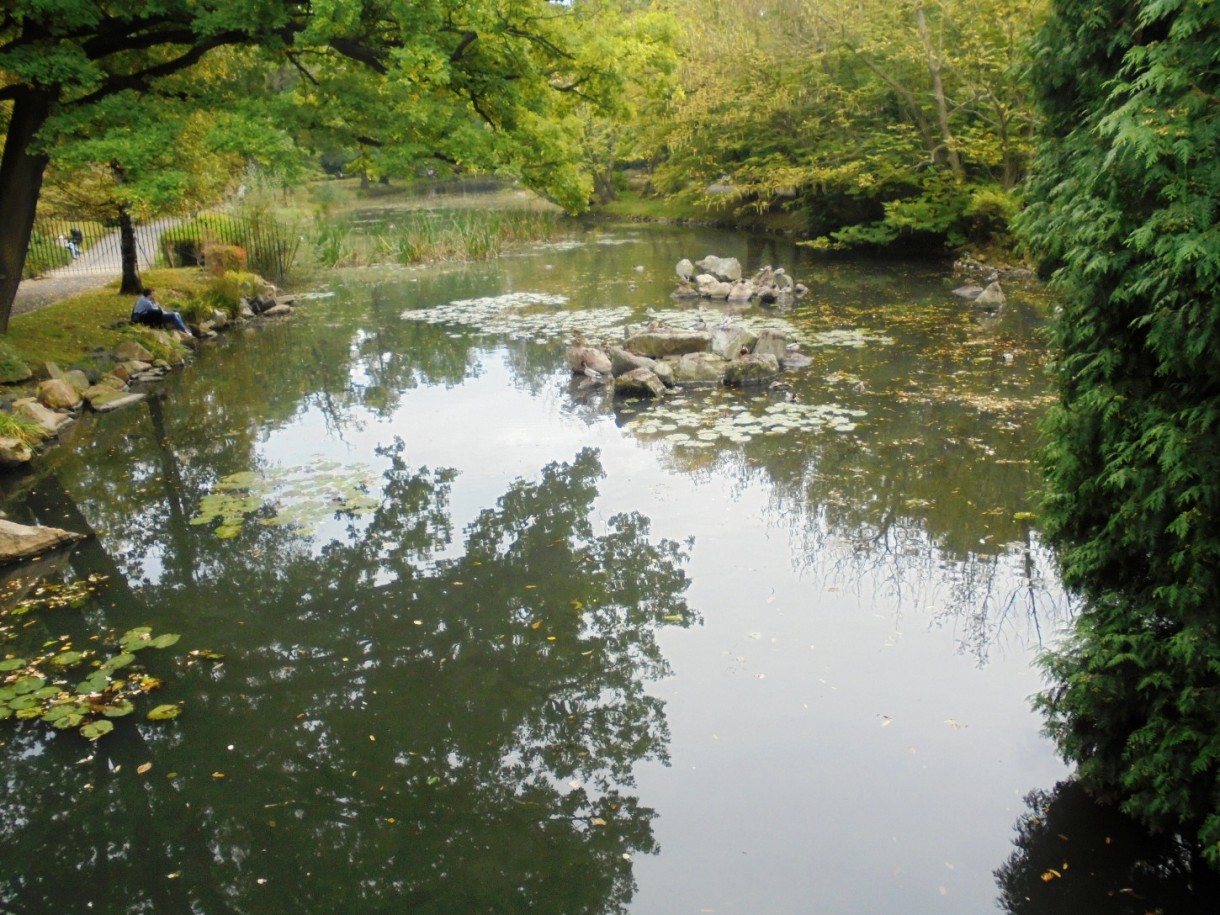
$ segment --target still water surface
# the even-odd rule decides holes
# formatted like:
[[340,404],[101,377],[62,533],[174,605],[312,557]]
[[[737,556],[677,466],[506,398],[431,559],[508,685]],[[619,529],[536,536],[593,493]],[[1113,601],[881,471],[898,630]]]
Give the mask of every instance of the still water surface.
[[[69,632],[77,642],[142,625],[183,635],[178,647],[140,660],[164,682],[154,701],[184,703],[183,717],[165,725],[127,719],[94,746],[73,734],[5,721],[0,902],[15,912],[549,912],[718,913],[1039,911],[1023,902],[1058,849],[1016,856],[998,885],[1033,789],[1049,792],[1065,774],[1027,701],[1041,684],[1030,659],[1069,616],[1048,554],[1028,519],[1036,422],[1047,402],[1035,303],[1015,289],[1001,319],[981,317],[948,294],[955,282],[934,267],[824,263],[788,244],[725,232],[604,226],[491,264],[336,275],[292,320],[226,336],[140,408],[84,421],[33,477],[12,485],[7,507],[13,517],[97,533],[55,575],[107,574],[108,586],[82,609],[40,613],[25,632],[31,642]],[[785,267],[812,290],[791,312],[747,311],[746,320],[788,322],[814,363],[772,391],[690,391],[656,409],[571,380],[562,356],[574,328],[597,340],[626,321],[725,319],[669,299],[675,262],[712,253]],[[185,662],[188,648],[223,653],[223,662]]]

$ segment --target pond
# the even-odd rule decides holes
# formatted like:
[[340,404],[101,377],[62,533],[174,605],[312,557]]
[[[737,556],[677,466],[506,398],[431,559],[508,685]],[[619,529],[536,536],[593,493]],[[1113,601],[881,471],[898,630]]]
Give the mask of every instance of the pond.
[[[0,657],[70,649],[116,655],[115,638],[140,626],[181,639],[125,667],[161,685],[97,742],[35,722],[3,721],[0,905],[24,912],[554,912],[713,913],[1051,911],[1041,894],[1065,855],[1046,823],[1065,774],[1027,701],[1041,683],[1030,661],[1070,616],[1031,514],[1036,422],[1048,402],[1038,303],[1016,289],[1001,317],[978,315],[950,295],[954,280],[937,266],[826,261],[783,241],[709,230],[605,225],[486,264],[338,273],[291,320],[226,335],[137,409],[83,420],[32,476],[7,482],[9,516],[96,534],[72,553],[20,570],[6,597],[32,599],[31,577],[90,585],[70,606],[39,606],[20,619]],[[748,309],[732,319],[786,328],[813,362],[763,390],[692,389],[655,404],[619,400],[565,368],[564,351],[574,332],[596,341],[656,317],[686,325],[726,321],[723,311],[670,300],[675,262],[712,253],[784,267],[811,291],[791,310]],[[159,704],[183,709],[172,722],[144,719]]]

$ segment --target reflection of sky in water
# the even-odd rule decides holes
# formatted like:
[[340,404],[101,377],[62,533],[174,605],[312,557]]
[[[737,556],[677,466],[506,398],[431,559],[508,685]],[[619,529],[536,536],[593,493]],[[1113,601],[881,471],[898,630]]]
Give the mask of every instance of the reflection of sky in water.
[[[594,509],[595,532],[615,513],[639,509],[651,519],[653,536],[693,541],[688,600],[704,616],[702,627],[659,634],[675,675],[652,688],[667,702],[672,766],[644,765],[639,771],[641,797],[658,808],[659,857],[637,857],[634,912],[980,911],[995,894],[990,872],[1006,857],[1022,797],[1032,786],[1052,784],[1063,772],[1026,701],[1040,681],[1029,665],[1038,632],[1020,607],[988,637],[983,665],[968,630],[971,607],[950,607],[965,562],[945,557],[919,531],[908,535],[893,562],[860,563],[853,545],[829,534],[810,549],[805,526],[794,529],[763,479],[684,473],[670,461],[671,450],[617,427],[610,414],[592,421],[569,413],[566,375],[560,369],[538,397],[522,389],[502,354],[485,353],[479,374],[456,386],[407,390],[391,416],[357,409],[339,447],[354,462],[370,462],[374,447],[401,435],[407,465],[456,468],[450,507],[455,532],[460,531],[519,478],[536,479],[541,466],[595,446],[606,471]],[[271,462],[289,462],[328,435],[324,417],[312,409],[266,439],[260,451]],[[1020,553],[998,551],[990,599],[1002,604],[1022,592]]]

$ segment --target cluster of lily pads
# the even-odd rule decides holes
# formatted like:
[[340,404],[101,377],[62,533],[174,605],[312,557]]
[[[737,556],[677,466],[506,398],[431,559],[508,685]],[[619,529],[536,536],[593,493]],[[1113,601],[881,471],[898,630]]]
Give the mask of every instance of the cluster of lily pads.
[[[650,407],[646,415],[634,422],[631,427],[640,436],[659,436],[675,446],[686,448],[710,448],[721,442],[743,444],[760,435],[775,436],[795,432],[831,431],[845,433],[855,429],[855,420],[866,415],[866,411],[829,404],[812,405],[786,401],[770,403],[760,412],[751,410],[749,403],[709,397],[699,403],[683,398],[661,401]],[[766,398],[759,398],[755,402],[766,402]]]
[[325,461],[301,467],[273,468],[263,471],[241,471],[222,478],[211,491],[201,499],[199,513],[190,519],[191,525],[206,525],[220,520],[213,533],[223,540],[237,536],[247,518],[262,511],[257,523],[264,526],[292,525],[307,532],[336,512],[363,516],[373,512],[380,502],[368,492],[373,477],[365,465],[346,467],[335,462]]
[[[135,712],[134,699],[160,687],[161,681],[143,671],[137,663],[137,652],[150,648],[166,648],[178,643],[179,635],[168,632],[154,636],[148,626],[130,629],[117,638],[116,653],[102,659],[94,649],[76,650],[67,635],[46,640],[36,651],[20,656],[7,653],[0,661],[0,719],[39,720],[60,730],[78,728],[83,736],[94,741],[113,730],[113,720]],[[7,643],[20,635],[16,620],[34,610],[77,605],[104,584],[105,576],[95,576],[65,585],[39,583],[31,595],[0,613],[0,638]],[[148,720],[164,720],[177,717],[182,708],[177,705],[161,705],[147,713]],[[76,671],[88,667],[83,677]]]
[[444,305],[404,312],[403,319],[435,324],[456,324],[472,327],[483,333],[502,335],[509,339],[533,339],[541,341],[569,338],[576,334],[582,334],[592,339],[620,335],[632,314],[631,308],[623,307],[594,309],[562,310],[569,300],[564,295],[524,292],[454,301]]

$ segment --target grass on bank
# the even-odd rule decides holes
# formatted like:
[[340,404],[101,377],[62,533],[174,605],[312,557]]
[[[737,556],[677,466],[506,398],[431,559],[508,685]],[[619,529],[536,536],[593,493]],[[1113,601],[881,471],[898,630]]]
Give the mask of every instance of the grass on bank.
[[[36,374],[46,362],[53,362],[64,369],[89,362],[90,356],[100,348],[109,352],[125,339],[140,335],[140,329],[128,324],[135,297],[117,292],[120,281],[116,280],[101,289],[80,293],[35,311],[14,317],[10,322],[8,334],[4,340]],[[186,301],[197,301],[203,298],[212,278],[197,268],[149,270],[142,274],[143,283],[157,290],[157,297],[166,308],[174,308]]]

